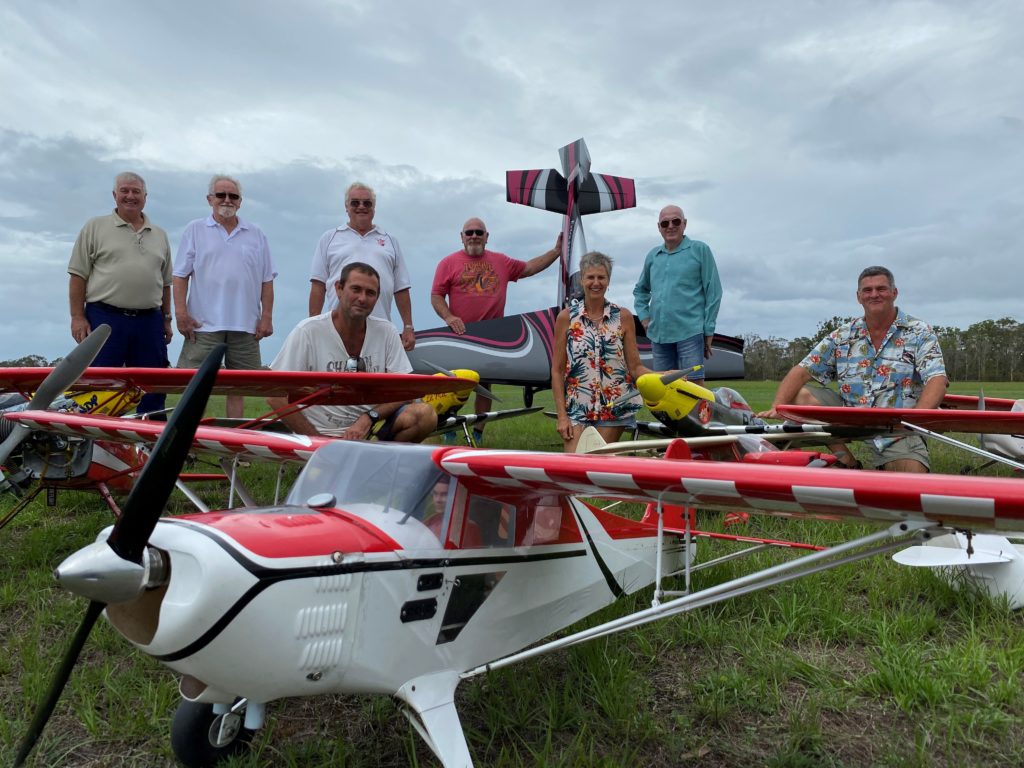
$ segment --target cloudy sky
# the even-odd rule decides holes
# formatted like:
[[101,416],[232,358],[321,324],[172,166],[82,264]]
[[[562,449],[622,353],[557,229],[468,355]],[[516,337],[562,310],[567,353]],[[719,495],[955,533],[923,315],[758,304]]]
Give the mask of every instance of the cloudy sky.
[[[808,336],[824,318],[855,313],[855,275],[867,264],[886,264],[896,273],[902,307],[934,324],[964,327],[985,318],[1022,317],[1019,243],[1024,223],[1024,7],[1020,2],[686,2],[444,3],[347,1],[119,3],[66,0],[8,0],[0,9],[0,324],[0,360],[34,353],[56,358],[70,346],[66,264],[76,235],[87,218],[110,211],[112,178],[120,170],[135,169],[149,182],[148,215],[168,231],[174,249],[186,222],[206,214],[206,180],[217,171],[239,176],[244,185],[243,214],[266,230],[277,263],[275,336],[263,343],[267,360],[305,312],[311,254],[321,232],[344,221],[342,191],[352,179],[366,180],[378,191],[377,222],[400,239],[412,273],[414,316],[418,329],[439,325],[428,303],[435,262],[458,247],[459,226],[472,214],[486,219],[492,248],[526,259],[551,247],[560,224],[555,214],[505,203],[504,170],[558,166],[557,148],[583,135],[597,171],[636,178],[637,209],[587,218],[587,242],[616,258],[611,297],[627,306],[645,253],[658,242],[656,212],[669,202],[683,205],[690,235],[712,246],[726,290],[717,330],[731,335]],[[508,310],[525,311],[554,303],[554,271],[512,286]]]

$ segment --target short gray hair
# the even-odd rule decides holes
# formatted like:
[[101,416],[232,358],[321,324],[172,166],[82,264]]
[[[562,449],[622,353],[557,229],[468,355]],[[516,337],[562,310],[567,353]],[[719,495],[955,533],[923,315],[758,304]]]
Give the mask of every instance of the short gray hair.
[[604,268],[610,279],[612,272],[612,259],[605,254],[597,251],[590,251],[582,256],[580,260],[580,274],[582,275],[586,270],[597,267]]
[[347,206],[350,201],[351,193],[354,189],[364,189],[368,191],[371,199],[375,205],[376,199],[375,192],[372,187],[360,181],[355,181],[349,185],[345,192],[345,196],[344,201]]
[[879,276],[883,276],[887,278],[890,288],[895,288],[895,281],[892,272],[887,268],[883,266],[870,266],[862,270],[858,278],[857,285],[859,289],[861,283],[865,278]]
[[208,186],[208,194],[214,194],[216,184],[221,181],[226,181],[235,185],[239,195],[242,196],[242,186],[238,180],[230,176],[221,174],[218,174],[211,177]]
[[129,171],[119,173],[115,178],[114,181],[113,191],[116,192],[123,181],[128,181],[137,183],[142,187],[143,192],[147,192],[146,182],[139,174]]

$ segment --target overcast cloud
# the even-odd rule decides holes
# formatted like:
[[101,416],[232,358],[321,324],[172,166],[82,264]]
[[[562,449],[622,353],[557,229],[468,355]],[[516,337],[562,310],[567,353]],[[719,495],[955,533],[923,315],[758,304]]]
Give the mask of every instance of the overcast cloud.
[[[169,233],[174,249],[188,220],[206,215],[206,182],[215,171],[238,176],[245,187],[242,214],[266,230],[278,267],[274,337],[263,343],[267,361],[306,309],[310,257],[321,232],[344,221],[342,190],[355,178],[369,182],[378,192],[377,222],[400,240],[412,273],[414,318],[419,329],[440,324],[429,305],[429,288],[436,261],[457,248],[460,224],[474,214],[486,219],[495,249],[526,259],[551,247],[561,223],[555,214],[505,203],[504,171],[558,166],[557,148],[585,136],[597,171],[635,178],[639,206],[586,219],[587,244],[616,258],[611,298],[632,307],[631,289],[647,250],[659,242],[655,218],[662,205],[679,203],[689,219],[687,234],[712,246],[726,287],[718,331],[790,338],[811,333],[824,318],[855,313],[855,277],[865,265],[883,263],[896,272],[902,307],[936,325],[965,327],[984,318],[1022,317],[1017,240],[1024,224],[1024,5],[1018,2],[847,2],[619,3],[322,2],[126,3],[12,0],[1,8],[0,108],[0,360],[33,353],[55,358],[70,347],[66,267],[72,244],[85,219],[110,211],[112,176],[128,168],[144,175],[149,187],[146,213]],[[553,304],[554,270],[511,287],[510,313]]]

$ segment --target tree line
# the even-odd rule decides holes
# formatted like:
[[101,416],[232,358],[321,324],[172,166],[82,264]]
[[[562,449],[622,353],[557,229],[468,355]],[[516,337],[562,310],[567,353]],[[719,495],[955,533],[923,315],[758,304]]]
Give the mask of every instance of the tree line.
[[62,358],[58,358],[50,362],[43,356],[34,354],[15,359],[0,361],[0,367],[42,367],[55,366]]
[[[934,326],[942,349],[948,376],[955,381],[1018,381],[1024,378],[1024,324],[1008,317],[997,320],[985,320],[971,325],[965,330],[952,327]],[[775,337],[762,338],[756,334],[744,335],[745,346],[744,353],[746,379],[780,380],[792,366],[800,362],[822,337],[855,318],[834,316],[821,322],[812,337],[799,337],[791,340]]]
[[[971,325],[966,330],[950,327],[936,326],[948,375],[954,381],[1018,381],[1024,378],[1024,324],[1008,317],[997,320],[985,320]],[[780,380],[791,367],[802,360],[818,340],[841,325],[855,318],[834,316],[819,323],[812,337],[796,337],[791,340],[775,337],[762,338],[756,334],[744,334],[746,378],[754,380]],[[39,367],[56,365],[60,358],[49,362],[41,355],[28,355],[17,359],[0,361],[0,367]]]

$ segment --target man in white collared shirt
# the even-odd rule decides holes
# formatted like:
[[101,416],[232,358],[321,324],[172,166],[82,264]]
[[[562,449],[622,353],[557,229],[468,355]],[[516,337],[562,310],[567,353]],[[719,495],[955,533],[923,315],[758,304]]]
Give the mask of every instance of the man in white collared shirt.
[[[178,331],[186,338],[177,364],[179,368],[197,368],[216,343],[227,343],[225,367],[231,369],[257,369],[262,367],[258,341],[273,334],[272,316],[274,296],[273,281],[276,275],[267,240],[260,228],[236,215],[242,203],[240,182],[228,176],[217,175],[211,179],[207,198],[212,210],[211,215],[189,222],[182,236],[173,268],[173,293]],[[227,416],[234,418],[243,417],[243,397],[232,395],[227,398]]]
[[406,352],[412,350],[415,345],[410,293],[411,282],[401,249],[395,238],[375,225],[373,221],[376,201],[374,190],[362,182],[353,182],[345,192],[345,208],[349,217],[348,223],[325,232],[320,239],[313,256],[310,276],[309,317],[333,310],[338,302],[334,291],[327,292],[327,285],[335,286],[343,267],[348,263],[357,262],[370,264],[380,276],[380,292],[373,316],[390,321],[392,300],[402,320],[401,341]]

